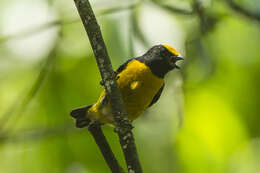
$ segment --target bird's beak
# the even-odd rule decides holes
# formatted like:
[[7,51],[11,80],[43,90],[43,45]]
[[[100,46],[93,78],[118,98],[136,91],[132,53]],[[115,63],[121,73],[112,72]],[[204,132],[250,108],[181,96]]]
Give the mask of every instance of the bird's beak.
[[174,67],[178,69],[180,69],[180,67],[175,64],[177,61],[184,60],[184,58],[180,55],[173,57],[174,61],[173,59],[175,66]]
[[176,61],[183,60],[185,59],[180,55],[179,55],[175,57]]

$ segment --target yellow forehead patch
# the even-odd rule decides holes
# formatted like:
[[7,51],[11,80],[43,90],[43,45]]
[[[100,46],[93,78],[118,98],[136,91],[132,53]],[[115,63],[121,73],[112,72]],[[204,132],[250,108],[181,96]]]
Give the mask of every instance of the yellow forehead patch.
[[161,45],[163,46],[170,52],[175,55],[180,55],[180,53],[172,47],[168,45],[164,44]]

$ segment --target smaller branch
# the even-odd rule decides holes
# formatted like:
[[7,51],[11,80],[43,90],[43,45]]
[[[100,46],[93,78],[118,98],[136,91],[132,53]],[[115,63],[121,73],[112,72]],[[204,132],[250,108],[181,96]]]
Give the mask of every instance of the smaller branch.
[[183,9],[176,7],[166,4],[162,4],[161,1],[155,0],[150,1],[162,8],[172,13],[183,15],[189,15],[187,16],[192,15],[194,14],[194,11],[185,9]]
[[134,27],[132,23],[133,23],[134,17],[134,11],[136,10],[132,10],[130,13],[128,20],[130,28],[129,26],[128,31],[128,40],[129,46],[128,44],[129,48],[129,52],[128,56],[130,57],[134,57],[134,52],[133,37],[133,29]]
[[140,1],[136,2],[136,3],[124,6],[114,7],[106,9],[101,10],[97,12],[97,16],[100,16],[109,14],[113,14],[113,13],[122,11],[135,8],[136,7],[140,4]]
[[[56,20],[45,23],[38,26],[33,27],[28,29],[28,30],[21,31],[18,33],[11,34],[4,36],[0,37],[0,44],[4,43],[9,40],[21,38],[27,37],[38,33],[50,28],[59,26],[64,25],[72,24],[78,22],[80,22],[80,19],[76,18],[78,19],[71,19],[67,21]],[[101,16],[111,14],[122,11],[126,10],[131,9],[139,5],[139,1],[138,3],[122,6],[117,7],[113,7],[106,9],[99,10],[97,13],[97,16]]]
[[[140,26],[138,21],[138,17],[135,11],[132,11],[131,17],[130,21],[131,19],[132,32],[134,33],[131,35],[135,36],[136,39],[140,40],[140,41],[147,49],[150,45],[149,44],[149,42],[143,32]],[[131,39],[133,39],[132,36]]]
[[199,17],[199,22],[200,26],[201,34],[205,34],[207,30],[207,22],[205,14],[205,11],[201,4],[202,3],[198,0],[193,0],[193,10],[196,15],[197,13],[198,19]]
[[0,145],[6,143],[11,144],[29,142],[36,142],[40,140],[42,140],[46,138],[57,137],[59,137],[63,135],[66,135],[77,132],[74,127],[70,124],[66,123],[55,127],[41,127],[30,129],[25,129],[14,134],[11,132],[7,130],[8,131],[1,131],[0,134]]
[[16,119],[15,122],[19,121],[18,120],[18,118],[22,117],[22,113],[26,110],[27,106],[29,105],[32,100],[36,95],[40,89],[43,83],[46,78],[49,71],[50,67],[53,63],[55,59],[58,45],[59,39],[57,39],[54,46],[50,52],[48,56],[44,61],[44,64],[41,69],[36,79],[32,85],[30,89],[26,95],[25,95],[23,100],[21,102],[20,100],[22,99],[17,99],[17,101],[13,103],[7,111],[1,116],[0,123],[0,131],[4,129],[5,125],[8,123],[12,116],[14,116],[15,111],[17,111],[16,115]]
[[40,26],[33,27],[27,30],[22,31],[18,33],[8,35],[1,37],[0,38],[0,44],[12,39],[17,38],[21,38],[25,37],[41,32],[45,30],[61,24],[61,21],[59,20],[55,20],[44,24],[38,25]]
[[199,37],[201,37],[209,33],[209,32],[214,30],[216,26],[220,21],[226,17],[226,14],[224,13],[209,12],[203,5],[200,0],[193,0],[192,5],[194,13],[198,18],[198,22],[200,26],[200,32]]
[[106,138],[103,133],[100,124],[97,122],[95,122],[89,125],[88,129],[95,140],[95,141],[99,148],[107,164],[112,172],[113,173],[124,173],[123,169],[122,169],[112,151],[106,139]]
[[239,4],[237,4],[232,0],[226,0],[226,1],[231,8],[235,11],[243,15],[244,15],[244,16],[257,21],[260,22],[260,13],[257,13],[251,12],[243,7],[238,5]]

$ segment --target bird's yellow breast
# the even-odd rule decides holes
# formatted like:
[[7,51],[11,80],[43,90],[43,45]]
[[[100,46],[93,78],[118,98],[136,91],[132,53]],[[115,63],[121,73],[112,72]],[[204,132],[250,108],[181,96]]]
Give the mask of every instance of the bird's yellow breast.
[[[143,63],[137,60],[131,60],[122,72],[118,74],[118,78],[117,83],[120,89],[128,116],[129,118],[133,120],[143,113],[143,112],[150,104],[153,98],[162,86],[163,86],[164,80],[156,76],[151,72],[150,68]],[[100,118],[101,122],[111,122],[113,118],[112,119],[111,109],[109,104],[101,104],[101,101],[106,93],[104,91],[101,95],[99,100],[92,107],[89,111],[93,113]]]

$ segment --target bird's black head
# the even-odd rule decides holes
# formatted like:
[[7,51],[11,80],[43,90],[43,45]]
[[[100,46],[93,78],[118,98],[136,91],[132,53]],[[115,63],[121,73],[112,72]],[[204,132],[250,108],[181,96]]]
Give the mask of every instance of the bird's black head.
[[176,51],[173,47],[163,44],[162,45],[158,45],[154,46],[150,49],[140,58],[146,65],[150,67],[151,71],[157,76],[161,78],[163,78],[165,75],[167,73],[175,68],[179,69],[179,68],[176,64],[177,61],[179,60],[183,60],[178,51]]

